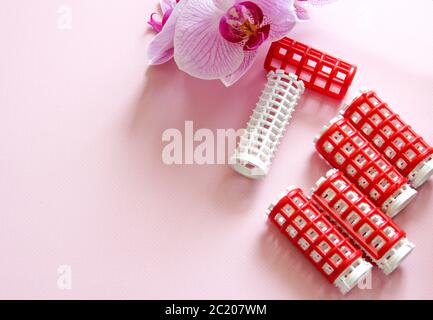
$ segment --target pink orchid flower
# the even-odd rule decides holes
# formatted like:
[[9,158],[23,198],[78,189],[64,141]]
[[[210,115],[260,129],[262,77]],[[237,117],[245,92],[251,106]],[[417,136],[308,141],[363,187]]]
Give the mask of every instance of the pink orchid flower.
[[294,4],[295,8],[296,15],[298,19],[298,20],[303,21],[309,20],[309,18],[308,9],[312,7],[319,7],[330,3],[335,1],[337,0],[296,0]]
[[257,54],[259,47],[266,41],[276,41],[286,36],[296,23],[296,18],[294,10],[294,0],[187,0],[173,1],[166,0],[160,2],[162,9],[167,18],[162,20],[160,31],[149,45],[148,53],[151,65],[162,64],[173,58],[180,70],[200,79],[220,79],[226,86],[230,86],[243,76],[250,68]]

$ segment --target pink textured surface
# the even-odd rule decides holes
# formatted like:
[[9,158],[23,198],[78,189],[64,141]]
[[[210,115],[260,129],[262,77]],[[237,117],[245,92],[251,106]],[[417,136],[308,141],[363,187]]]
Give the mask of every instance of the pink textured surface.
[[[236,174],[226,165],[165,166],[161,160],[161,133],[168,128],[183,128],[185,120],[193,120],[196,128],[242,128],[246,122],[265,81],[262,61],[267,49],[262,50],[254,69],[236,85],[228,89],[218,82],[204,82],[177,71],[173,62],[159,67],[147,67],[146,48],[153,35],[146,27],[146,19],[156,8],[157,1],[130,0],[30,1],[3,0],[0,15],[0,173],[0,298],[228,298],[287,299],[316,298],[341,299],[341,295],[295,251],[288,241],[266,222],[264,212],[270,202],[290,183],[307,189],[329,168],[313,152],[312,138],[335,113],[338,103],[310,92],[306,94],[283,141],[269,176],[261,182],[251,181]],[[352,87],[364,85],[374,89],[420,133],[432,144],[433,94],[433,44],[431,38],[433,1],[417,0],[416,11],[409,10],[407,1],[344,0],[312,12],[312,21],[297,25],[290,36],[359,65],[359,70]],[[416,200],[396,220],[418,247],[394,274],[388,277],[374,270],[372,290],[355,290],[345,298],[433,298],[433,181],[429,181],[421,190]],[[57,267],[64,264],[72,266],[72,290],[58,290],[57,285]],[[64,3],[72,9],[72,30],[57,29],[58,9]]]

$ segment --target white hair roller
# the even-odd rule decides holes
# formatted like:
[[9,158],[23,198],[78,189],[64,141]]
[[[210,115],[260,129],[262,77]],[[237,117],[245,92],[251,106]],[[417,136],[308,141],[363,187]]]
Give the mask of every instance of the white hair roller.
[[287,74],[282,70],[270,71],[267,76],[268,80],[254,111],[247,125],[246,131],[241,137],[237,148],[231,159],[232,167],[239,173],[249,178],[256,179],[263,177],[267,174],[271,165],[275,153],[286,130],[288,124],[301,96],[304,92],[304,84],[294,73]]

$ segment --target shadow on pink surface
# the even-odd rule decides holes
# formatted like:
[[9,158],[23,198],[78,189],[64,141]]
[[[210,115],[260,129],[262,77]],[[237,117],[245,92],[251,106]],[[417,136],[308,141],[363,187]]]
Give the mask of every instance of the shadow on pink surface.
[[417,189],[418,193],[414,199],[403,211],[398,214],[394,220],[405,230],[412,227],[417,228],[426,219],[426,215],[431,214],[431,209],[429,209],[432,200],[433,184],[432,178],[421,187]]
[[[173,61],[163,65],[149,68],[145,76],[146,80],[142,93],[133,110],[129,128],[130,139],[135,143],[133,150],[140,153],[140,160],[151,162],[153,169],[151,175],[154,181],[170,180],[175,183],[184,182],[178,191],[188,197],[200,190],[206,189],[205,199],[224,207],[238,211],[248,211],[248,203],[261,183],[240,176],[233,171],[229,165],[190,165],[186,164],[172,165],[164,164],[161,157],[164,146],[162,139],[162,133],[169,128],[175,128],[184,133],[184,121],[193,121],[194,129],[207,128],[214,132],[221,128],[232,128],[236,130],[242,127],[248,118],[265,81],[256,81],[261,76],[256,76],[231,88],[226,88],[218,81],[205,81],[193,78],[184,73],[179,71]],[[226,159],[232,154],[233,150],[226,150]],[[173,96],[177,96],[176,103],[173,103]],[[249,93],[239,95],[239,91]],[[258,70],[264,76],[264,71]]]
[[268,268],[278,280],[283,282],[287,287],[287,291],[291,292],[295,291],[300,299],[308,298],[309,299],[380,299],[382,292],[390,290],[399,290],[402,285],[402,277],[405,271],[401,267],[395,271],[389,276],[385,276],[382,272],[375,267],[372,273],[371,289],[361,289],[356,287],[350,292],[344,296],[339,293],[338,289],[328,282],[290,242],[268,221],[267,228],[262,234],[260,238],[260,249],[259,253],[262,259],[268,264]]

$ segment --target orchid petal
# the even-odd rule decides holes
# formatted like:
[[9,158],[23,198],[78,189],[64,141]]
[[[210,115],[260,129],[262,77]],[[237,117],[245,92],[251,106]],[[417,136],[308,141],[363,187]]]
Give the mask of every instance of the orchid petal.
[[[221,35],[228,41],[234,43],[238,43],[243,41],[251,35],[245,30],[245,25],[250,25],[250,28],[256,29],[254,28],[260,27],[263,21],[263,13],[261,9],[253,2],[249,1],[245,1],[234,5],[227,12],[221,19],[219,27]],[[256,31],[249,30],[249,32],[254,34]]]
[[318,7],[329,4],[336,1],[337,0],[297,0],[297,3],[303,7],[305,8]]
[[161,31],[157,34],[149,45],[148,49],[149,65],[156,65],[164,63],[170,60],[173,56],[174,52],[173,47],[175,28],[177,20],[183,8],[188,1],[189,0],[181,0],[175,7],[169,18],[167,20]]
[[298,20],[303,21],[309,20],[310,17],[309,16],[308,12],[303,6],[298,4],[299,3],[295,3],[295,8],[296,18],[297,16]]
[[162,19],[162,26],[164,26],[171,15],[173,11],[173,9],[169,9],[166,11],[165,12]]
[[251,1],[245,1],[238,4],[247,9],[248,9],[249,13],[254,21],[252,22],[255,24],[261,24],[263,21],[263,12],[260,7],[257,6],[257,4]]
[[157,33],[161,32],[161,31],[163,27],[163,23],[161,22],[156,21],[154,18],[154,15],[157,13],[152,13],[148,22],[148,23]]
[[148,63],[150,64],[148,65],[160,65],[165,63],[169,61],[173,58],[174,54],[174,48],[170,48],[164,51]]
[[213,0],[215,7],[220,10],[224,12],[226,12],[229,8],[233,6],[234,1],[232,0]]
[[296,23],[296,17],[294,11],[294,0],[250,0],[257,4],[262,10],[264,14],[265,18],[264,23],[272,25],[269,34],[269,38],[272,42],[280,39],[287,35],[289,31],[293,28]]
[[241,45],[229,42],[224,39],[220,33],[219,27],[220,21],[225,12],[218,9],[215,5],[214,0],[189,0],[185,5],[181,15],[177,19],[174,41],[174,57],[179,69],[195,77],[203,79],[219,79],[231,73],[240,66],[244,58],[244,53]]
[[259,29],[256,35],[251,36],[247,42],[245,43],[244,50],[249,51],[254,51],[258,49],[269,36],[270,29],[270,25],[265,25],[265,26]]
[[257,50],[255,51],[246,51],[244,55],[244,59],[243,61],[237,70],[231,74],[221,79],[222,83],[226,86],[228,87],[232,85],[240,79],[252,66],[255,58],[257,54]]
[[238,43],[244,40],[244,32],[240,31],[235,28],[234,28],[228,23],[227,18],[225,15],[220,21],[219,30],[224,39],[225,39],[230,42],[234,43]]
[[174,8],[177,2],[176,0],[160,0],[160,6],[163,13],[167,12],[166,11]]

